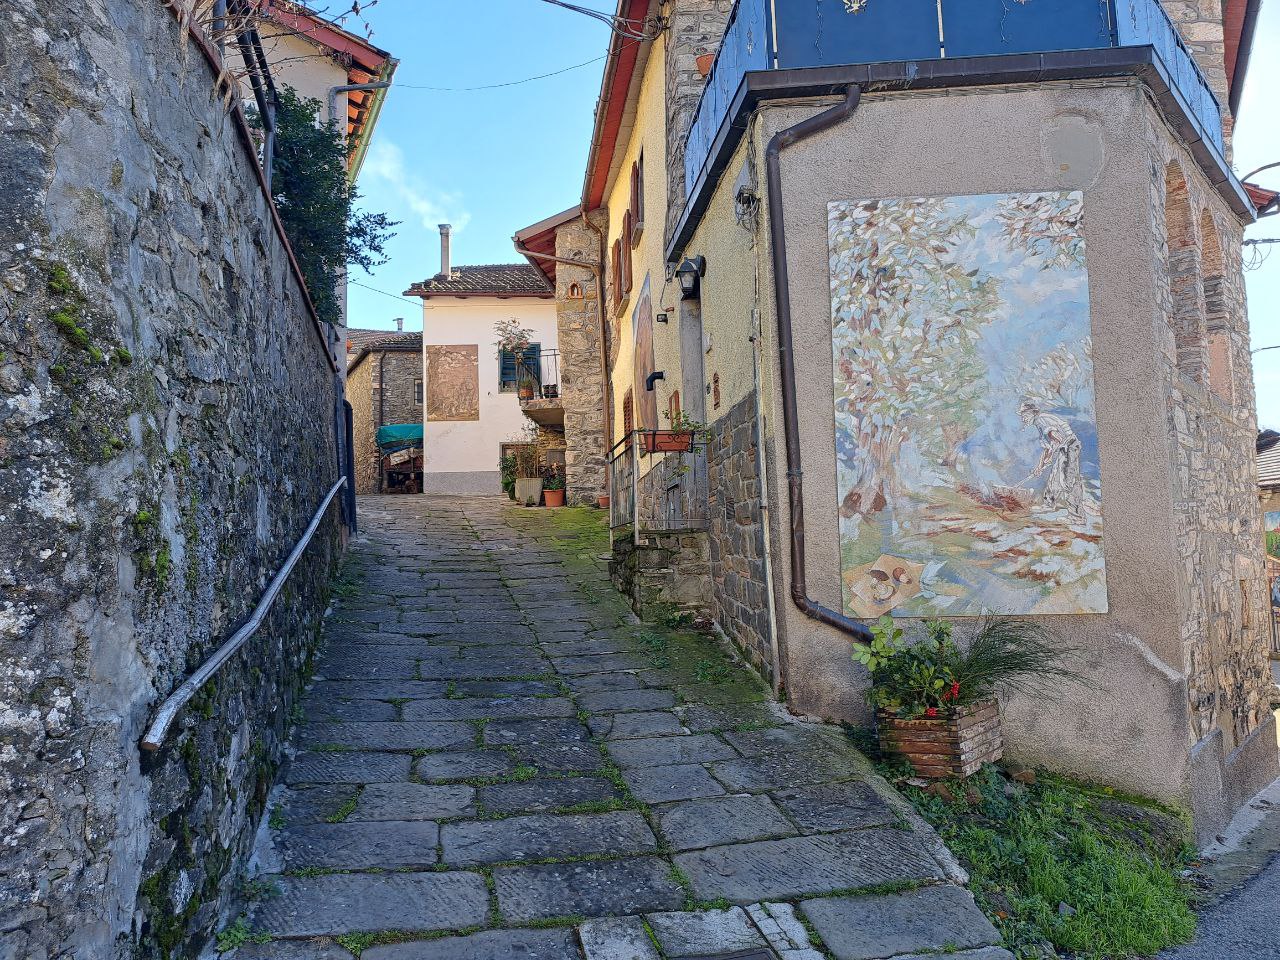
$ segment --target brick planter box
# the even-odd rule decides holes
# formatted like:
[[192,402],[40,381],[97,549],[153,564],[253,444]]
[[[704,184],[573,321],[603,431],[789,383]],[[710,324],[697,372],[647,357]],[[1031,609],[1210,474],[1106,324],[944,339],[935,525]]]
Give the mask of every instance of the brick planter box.
[[997,701],[989,700],[952,710],[949,715],[936,718],[904,720],[884,711],[877,711],[877,730],[882,750],[900,755],[910,761],[917,776],[926,778],[967,777],[978,771],[984,763],[997,761],[1002,755],[1003,742]]

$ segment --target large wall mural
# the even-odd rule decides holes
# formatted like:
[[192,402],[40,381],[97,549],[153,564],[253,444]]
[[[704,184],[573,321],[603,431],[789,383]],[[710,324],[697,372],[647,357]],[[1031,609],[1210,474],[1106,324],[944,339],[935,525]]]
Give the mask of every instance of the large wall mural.
[[1107,610],[1087,277],[1080,192],[832,202],[828,207],[835,381],[835,412],[843,593],[846,612],[856,617],[958,615],[1099,613]]
[[478,346],[474,344],[464,345],[431,345],[426,346],[427,371],[426,418],[429,422],[474,421],[479,420]]

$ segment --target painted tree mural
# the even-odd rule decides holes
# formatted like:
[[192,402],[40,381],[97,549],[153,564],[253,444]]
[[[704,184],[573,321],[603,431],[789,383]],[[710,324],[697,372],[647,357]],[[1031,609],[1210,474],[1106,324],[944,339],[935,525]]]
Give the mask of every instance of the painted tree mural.
[[828,205],[838,477],[847,609],[855,615],[1008,612],[1083,612],[1106,607],[1101,549],[1101,519],[1081,194],[1038,193],[979,197],[919,198],[839,202]]

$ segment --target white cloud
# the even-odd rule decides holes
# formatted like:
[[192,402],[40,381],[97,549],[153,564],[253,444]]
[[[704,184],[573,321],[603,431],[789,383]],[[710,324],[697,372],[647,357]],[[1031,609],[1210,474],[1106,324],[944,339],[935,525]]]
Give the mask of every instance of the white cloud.
[[[461,195],[450,192],[433,190],[418,177],[406,169],[404,152],[393,142],[383,138],[373,142],[361,170],[361,179],[373,178],[388,188],[421,223],[425,229],[435,230],[438,224],[451,223],[455,233],[464,230],[471,217],[463,205]],[[386,211],[394,218],[404,217],[406,210],[392,210]]]

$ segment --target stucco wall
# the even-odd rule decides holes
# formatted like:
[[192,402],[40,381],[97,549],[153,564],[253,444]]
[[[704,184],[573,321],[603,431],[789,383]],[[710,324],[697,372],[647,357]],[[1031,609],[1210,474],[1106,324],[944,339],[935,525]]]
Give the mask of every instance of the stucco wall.
[[181,715],[161,752],[143,755],[138,743],[153,710],[245,618],[336,477],[333,373],[272,220],[250,150],[212,86],[213,72],[199,49],[180,40],[176,18],[159,0],[18,0],[7,4],[0,59],[27,106],[6,119],[0,147],[0,476],[0,797],[0,957],[190,957],[217,927],[266,801],[318,626],[337,540],[335,505],[262,630]]
[[549,298],[458,298],[441,297],[424,300],[424,343],[429,344],[478,344],[479,420],[430,422],[424,424],[424,492],[501,493],[498,461],[501,442],[522,439],[527,420],[521,411],[517,394],[500,392],[498,349],[493,329],[496,322],[516,318],[522,326],[535,331],[532,339],[545,350],[558,349],[558,327],[555,301]]
[[[1169,377],[1176,351],[1165,305],[1162,209],[1154,202],[1151,174],[1174,148],[1137,87],[1121,84],[1101,88],[992,89],[949,94],[868,95],[854,118],[787,151],[783,164],[805,490],[809,594],[832,609],[841,609],[826,204],[835,199],[1083,189],[1105,521],[1104,535],[1110,606],[1106,615],[1046,618],[1047,626],[1083,650],[1090,688],[1064,688],[1047,702],[1008,704],[1006,737],[1013,755],[1196,808],[1199,830],[1212,829],[1248,786],[1276,773],[1274,729],[1252,705],[1260,680],[1260,634],[1247,626],[1230,634],[1231,680],[1214,691],[1252,714],[1250,761],[1233,774],[1224,749],[1196,750],[1188,688],[1191,651],[1183,629],[1203,580],[1225,576],[1186,556],[1179,531],[1188,522],[1174,498],[1207,495],[1196,516],[1211,527],[1243,507],[1241,482],[1233,478],[1214,492],[1184,481],[1175,427],[1186,388]],[[851,662],[846,638],[805,618],[789,603],[778,604],[790,700],[806,712],[864,722],[866,674]],[[1252,430],[1252,391],[1241,384],[1228,429],[1193,414],[1185,428],[1191,445],[1250,463],[1250,450],[1240,439]],[[768,442],[772,501],[785,505],[778,394],[770,388]],[[815,104],[765,110],[758,142],[820,109]],[[1231,563],[1242,557],[1239,579],[1260,587],[1260,547],[1232,539]],[[1236,780],[1229,802],[1213,805],[1195,791],[1214,776]],[[1239,229],[1206,188],[1202,201],[1213,208],[1230,246],[1239,242]],[[773,348],[772,292],[762,292],[766,349]],[[785,510],[774,510],[772,540],[777,546],[788,541]],[[775,568],[777,597],[789,596],[788,569],[780,563]]]

